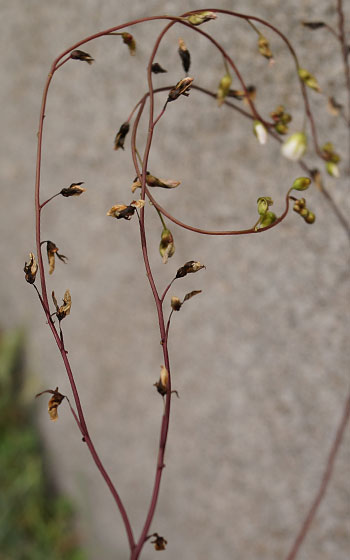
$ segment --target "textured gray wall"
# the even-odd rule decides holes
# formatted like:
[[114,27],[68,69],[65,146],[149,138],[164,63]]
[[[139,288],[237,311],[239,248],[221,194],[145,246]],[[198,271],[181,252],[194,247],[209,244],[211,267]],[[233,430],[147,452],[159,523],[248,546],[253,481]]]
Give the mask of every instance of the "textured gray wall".
[[[174,385],[182,398],[174,400],[161,496],[152,528],[170,541],[164,557],[171,559],[230,558],[272,560],[284,558],[317,489],[347,391],[349,358],[345,314],[348,298],[346,254],[348,241],[321,194],[314,188],[305,196],[318,219],[310,228],[294,213],[279,227],[263,235],[219,239],[200,236],[173,227],[177,252],[167,266],[161,264],[157,248],[160,234],[159,222],[147,208],[149,252],[156,279],[162,287],[185,261],[196,258],[207,265],[207,269],[176,283],[170,294],[182,297],[188,290],[203,289],[203,293],[188,304],[173,320],[170,347]],[[105,216],[108,207],[129,197],[129,185],[134,176],[129,149],[122,153],[112,151],[114,134],[146,87],[145,69],[152,42],[163,23],[149,23],[134,29],[139,52],[132,60],[118,38],[104,38],[86,48],[97,61],[92,67],[79,62],[68,64],[55,76],[49,98],[45,128],[43,187],[48,196],[74,181],[84,180],[89,192],[79,199],[58,199],[44,211],[43,238],[53,240],[69,258],[69,265],[59,264],[48,286],[59,295],[69,286],[73,300],[71,316],[64,323],[65,338],[91,434],[105,464],[120,491],[138,535],[143,522],[153,482],[162,403],[152,387],[162,362],[156,314],[141,260],[136,221],[120,223]],[[29,330],[30,359],[35,377],[32,392],[55,386],[70,394],[65,372],[35,295],[23,279],[22,263],[34,246],[33,193],[37,122],[45,77],[55,56],[80,38],[107,27],[144,15],[175,14],[202,7],[200,2],[126,2],[106,0],[45,1],[1,0],[2,125],[0,174],[2,179],[1,238],[2,326],[26,325]],[[235,113],[220,109],[210,100],[192,90],[190,97],[170,105],[156,132],[149,168],[159,176],[182,180],[177,191],[159,192],[159,201],[183,221],[210,228],[248,227],[256,220],[255,200],[260,195],[273,196],[277,214],[283,207],[284,193],[301,169],[280,157],[278,145],[271,141],[261,148],[251,133],[251,125]],[[127,542],[118,512],[80,437],[66,406],[61,408],[60,421],[50,424],[43,400],[38,406],[42,434],[58,484],[78,501],[78,527],[92,559],[127,559]],[[280,4],[273,0],[223,0],[219,6],[261,16],[281,28],[296,46],[303,65],[319,77],[323,91],[345,101],[341,59],[333,36],[305,31],[299,21],[326,19],[336,25],[335,2],[287,0]],[[248,82],[258,85],[257,107],[266,114],[283,102],[294,114],[291,131],[302,127],[301,101],[293,65],[280,41],[267,31],[277,62],[272,68],[256,52],[256,37],[243,22],[221,18],[205,27],[228,48]],[[349,556],[349,491],[347,476],[350,437],[347,433],[327,495],[300,554],[300,560],[346,560]],[[183,74],[176,52],[178,36],[185,38],[192,55],[191,73],[198,84],[215,89],[223,71],[221,57],[200,38],[182,29],[174,29],[156,59],[172,71],[153,80],[162,85],[176,82]],[[312,106],[318,116],[320,141],[332,140],[345,157],[346,138],[344,125],[325,111],[325,98],[311,93]],[[340,181],[327,180],[327,187],[346,213],[346,179]],[[149,544],[142,555],[145,560],[156,557]]]

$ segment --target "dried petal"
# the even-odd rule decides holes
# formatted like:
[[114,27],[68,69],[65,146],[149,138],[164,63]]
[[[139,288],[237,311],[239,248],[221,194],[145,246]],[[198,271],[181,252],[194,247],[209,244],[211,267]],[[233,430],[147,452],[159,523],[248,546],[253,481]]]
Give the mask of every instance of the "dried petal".
[[152,73],[157,74],[161,73],[165,73],[168,71],[161,67],[162,66],[158,63],[153,63],[151,67],[151,69]]
[[120,148],[124,149],[125,138],[128,132],[129,132],[130,126],[128,122],[124,122],[121,126],[115,138],[114,143],[114,149],[117,150]]
[[206,267],[199,262],[197,261],[188,261],[183,266],[178,269],[176,276],[176,278],[180,278],[185,276],[189,273],[193,273],[198,271],[203,268],[205,268]]
[[195,290],[186,294],[184,298],[183,302],[187,301],[196,295],[201,293],[203,291],[201,290]]
[[78,196],[82,194],[82,193],[86,191],[86,189],[80,186],[85,183],[83,182],[79,182],[77,183],[73,183],[67,188],[63,188],[60,192],[61,195],[65,197]]
[[136,201],[135,200],[130,203],[130,206],[140,209],[140,208],[144,207],[145,203],[145,200],[141,199]]
[[129,49],[130,55],[134,56],[136,52],[136,43],[134,39],[133,35],[127,32],[123,32],[121,35],[123,39],[123,42],[127,45]]
[[190,53],[188,50],[186,45],[184,41],[180,37],[179,42],[179,47],[178,51],[181,59],[184,70],[187,73],[190,67],[191,59]]
[[89,64],[93,64],[91,63],[95,60],[89,54],[83,51],[79,50],[75,50],[70,53],[70,58],[75,60],[79,60],[87,62]]
[[25,279],[28,283],[33,284],[34,284],[38,268],[38,266],[35,257],[33,253],[29,253],[29,261],[25,262],[24,269],[25,275]]
[[217,15],[214,12],[210,11],[203,11],[191,15],[187,18],[189,22],[190,23],[195,26],[201,25],[201,24],[213,19],[217,19]]
[[58,415],[57,411],[58,407],[61,403],[65,397],[65,395],[63,395],[58,391],[58,387],[57,386],[55,390],[49,390],[41,391],[43,392],[37,394],[36,397],[38,397],[46,393],[52,394],[52,396],[49,401],[48,406],[48,410],[50,417],[51,421],[55,421],[58,419]]
[[55,268],[55,254],[62,262],[66,263],[67,257],[63,255],[58,253],[59,250],[57,246],[53,242],[49,241],[47,241],[47,253],[49,265],[49,274],[52,274]]
[[171,89],[168,95],[167,103],[175,100],[181,95],[188,96],[189,94],[190,88],[193,81],[193,78],[189,77],[185,77],[177,83],[175,87]]

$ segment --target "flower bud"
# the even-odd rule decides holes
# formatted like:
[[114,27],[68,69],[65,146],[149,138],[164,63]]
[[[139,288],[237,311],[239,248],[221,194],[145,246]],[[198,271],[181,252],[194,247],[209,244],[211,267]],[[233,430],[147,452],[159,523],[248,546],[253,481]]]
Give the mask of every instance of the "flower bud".
[[307,138],[304,132],[298,132],[291,135],[283,144],[281,148],[281,153],[288,159],[292,161],[297,161],[302,158],[306,151],[307,147]]
[[267,227],[271,225],[275,222],[277,218],[276,214],[270,211],[267,211],[265,215],[262,218],[260,222],[260,228],[262,228]]
[[298,177],[294,182],[292,186],[292,189],[300,191],[301,191],[307,190],[311,183],[311,179],[307,177]]
[[259,215],[263,216],[267,211],[269,206],[273,205],[273,199],[272,201],[271,197],[259,197],[257,200],[258,207],[258,211]]
[[299,68],[298,70],[298,74],[300,78],[305,84],[308,87],[320,93],[321,91],[320,87],[315,77],[305,69]]
[[305,218],[305,222],[309,224],[313,224],[315,221],[316,217],[314,213],[310,211],[309,211],[307,216]]
[[219,107],[223,104],[225,99],[229,93],[232,82],[231,74],[227,73],[226,73],[220,81],[217,93],[217,103]]
[[264,145],[266,143],[267,139],[267,130],[263,124],[259,121],[254,119],[253,128],[254,133],[258,140],[260,144]]
[[208,21],[212,19],[216,19],[218,17],[217,16],[214,12],[210,11],[203,11],[198,13],[190,15],[187,19],[192,25],[197,26]]
[[309,214],[309,210],[305,207],[301,209],[299,213],[300,213],[300,214],[303,218],[307,218],[307,217]]
[[340,176],[339,169],[337,164],[331,161],[328,162],[327,161],[325,165],[327,173],[331,176],[335,178],[339,178]]

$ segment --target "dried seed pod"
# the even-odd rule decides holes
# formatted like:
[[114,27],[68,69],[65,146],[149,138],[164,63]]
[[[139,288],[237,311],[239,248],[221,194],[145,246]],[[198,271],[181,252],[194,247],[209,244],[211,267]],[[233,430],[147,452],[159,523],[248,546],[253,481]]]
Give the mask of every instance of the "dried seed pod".
[[61,403],[65,397],[65,395],[63,395],[58,391],[58,387],[57,386],[55,390],[49,390],[41,391],[43,392],[37,394],[36,397],[38,397],[46,393],[48,393],[52,395],[52,396],[49,401],[48,406],[48,410],[50,417],[51,421],[56,421],[58,418],[58,413],[57,411],[58,407]]
[[67,188],[63,188],[60,192],[61,195],[65,197],[78,196],[79,196],[84,192],[86,192],[86,189],[80,186],[85,183],[83,182],[79,182],[77,183],[73,183]]
[[29,253],[29,261],[25,262],[24,269],[25,275],[25,279],[28,283],[33,284],[34,284],[36,277],[38,266],[36,261],[35,256],[33,253]]
[[185,276],[189,273],[194,273],[206,267],[203,265],[198,261],[188,261],[183,266],[178,269],[176,276],[176,278],[180,278]]
[[70,58],[74,60],[77,60],[84,61],[91,65],[94,60],[89,54],[83,51],[79,50],[73,50],[70,54]]
[[52,291],[52,299],[56,309],[55,315],[56,314],[58,320],[61,321],[67,316],[70,314],[71,306],[71,298],[69,290],[66,290],[63,300],[63,305],[59,306],[58,307],[57,299],[56,299],[54,291]]
[[180,56],[184,70],[187,73],[189,70],[191,62],[191,58],[190,53],[184,41],[180,37],[179,42],[179,47],[178,52]]
[[115,138],[114,143],[114,149],[117,150],[120,148],[124,149],[125,138],[128,132],[129,132],[130,126],[128,122],[124,122],[121,126]]
[[167,70],[161,67],[162,66],[158,63],[153,63],[151,67],[151,69],[152,73],[156,74],[163,73],[167,73]]
[[185,77],[177,83],[175,87],[171,89],[168,95],[167,103],[176,100],[179,96],[183,95],[187,97],[189,94],[190,88],[193,81],[193,78],[189,77]]

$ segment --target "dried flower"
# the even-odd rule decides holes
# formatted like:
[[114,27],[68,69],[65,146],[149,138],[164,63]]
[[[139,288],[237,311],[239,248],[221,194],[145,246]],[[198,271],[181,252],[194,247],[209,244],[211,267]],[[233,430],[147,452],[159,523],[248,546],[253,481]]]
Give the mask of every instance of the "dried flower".
[[189,15],[187,19],[192,25],[197,26],[210,20],[218,18],[217,17],[217,16],[214,12],[210,11],[204,11]]
[[79,50],[73,50],[70,54],[70,58],[74,60],[79,60],[84,61],[91,65],[94,60],[89,54],[83,51]]
[[309,72],[305,69],[300,68],[299,67],[298,72],[300,79],[304,82],[306,86],[320,93],[321,91],[320,87],[315,77]]
[[308,177],[299,177],[293,182],[292,189],[300,191],[301,191],[307,190],[311,183],[311,179]]
[[134,214],[137,207],[138,208],[142,208],[146,202],[143,200],[139,200],[137,201],[133,201],[127,206],[123,204],[119,204],[114,206],[107,212],[107,216],[111,216],[117,219],[123,218],[129,221]]
[[115,138],[114,143],[114,149],[117,150],[120,148],[124,149],[125,138],[128,132],[129,132],[130,126],[128,122],[124,122],[121,126]]
[[129,49],[130,55],[134,56],[136,52],[136,43],[132,34],[125,32],[121,33],[121,34],[123,41],[128,47]]
[[[169,376],[168,370],[166,369],[164,365],[161,365],[161,369],[159,381],[155,383],[154,384],[159,394],[164,398],[164,397],[167,393],[168,390]],[[175,393],[179,399],[179,397],[178,393],[176,390],[172,390],[171,393]]]
[[55,315],[56,314],[58,320],[61,321],[67,316],[70,314],[71,306],[71,298],[69,290],[66,290],[63,300],[63,304],[59,307],[53,290],[52,293],[52,299],[56,309]]
[[186,45],[184,41],[180,37],[179,42],[179,47],[178,51],[181,59],[184,70],[187,73],[190,67],[191,59],[190,53],[188,50]]
[[266,143],[267,139],[267,130],[263,124],[259,121],[258,120],[254,120],[253,125],[253,129],[254,133],[258,140],[260,144],[264,145]]
[[258,49],[260,54],[266,58],[271,62],[273,61],[273,55],[271,50],[270,49],[269,43],[266,37],[261,34],[259,34],[258,43]]
[[227,95],[227,97],[232,97],[239,100],[244,100],[245,103],[248,104],[248,99],[249,99],[253,101],[255,99],[256,95],[256,88],[254,85],[250,85],[246,87],[247,93],[247,95],[244,90],[238,90],[230,89]]
[[36,277],[38,266],[35,257],[33,253],[29,253],[29,261],[25,262],[24,269],[25,275],[25,279],[28,283],[33,284],[34,284]]
[[199,262],[197,261],[187,261],[183,266],[178,269],[176,276],[176,278],[180,278],[185,276],[189,273],[194,273],[206,267]]
[[288,159],[294,161],[298,161],[305,154],[307,147],[307,138],[305,132],[298,132],[291,135],[283,144],[281,148],[281,153]]
[[187,97],[189,94],[190,88],[193,81],[193,78],[189,77],[185,77],[177,83],[175,87],[171,89],[168,95],[167,103],[176,100],[179,96],[183,95]]
[[78,196],[79,196],[84,192],[86,192],[86,189],[80,186],[85,183],[83,182],[79,182],[77,183],[73,183],[67,188],[63,188],[60,192],[61,195],[65,197]]
[[62,262],[66,263],[67,257],[63,255],[58,252],[59,251],[58,247],[54,243],[50,241],[46,241],[47,247],[47,252],[49,267],[49,274],[52,274],[55,268],[55,254]]
[[161,256],[162,256],[163,263],[166,264],[169,258],[173,256],[175,252],[175,248],[173,236],[169,229],[165,227],[164,227],[161,234],[161,239],[159,247],[159,251]]
[[48,405],[48,410],[50,417],[51,421],[56,421],[58,418],[58,413],[57,411],[58,407],[61,403],[65,397],[65,395],[63,395],[58,391],[58,387],[57,386],[55,390],[46,390],[41,392],[36,395],[36,398],[46,393],[52,394],[53,395],[50,399]]
[[164,69],[163,69],[159,63],[153,63],[151,67],[151,69],[152,73],[157,74],[161,73],[165,73],[168,71]]
[[182,303],[180,299],[178,297],[174,296],[171,299],[171,307],[173,311],[179,311],[182,305]]
[[156,540],[150,541],[153,545],[154,543],[155,550],[165,550],[166,548],[167,542],[164,538],[164,537],[158,535],[158,533],[155,533],[151,536],[156,538],[154,539]]
[[219,107],[224,103],[225,99],[229,93],[232,82],[231,74],[227,73],[226,73],[220,81],[217,93],[217,103]]

